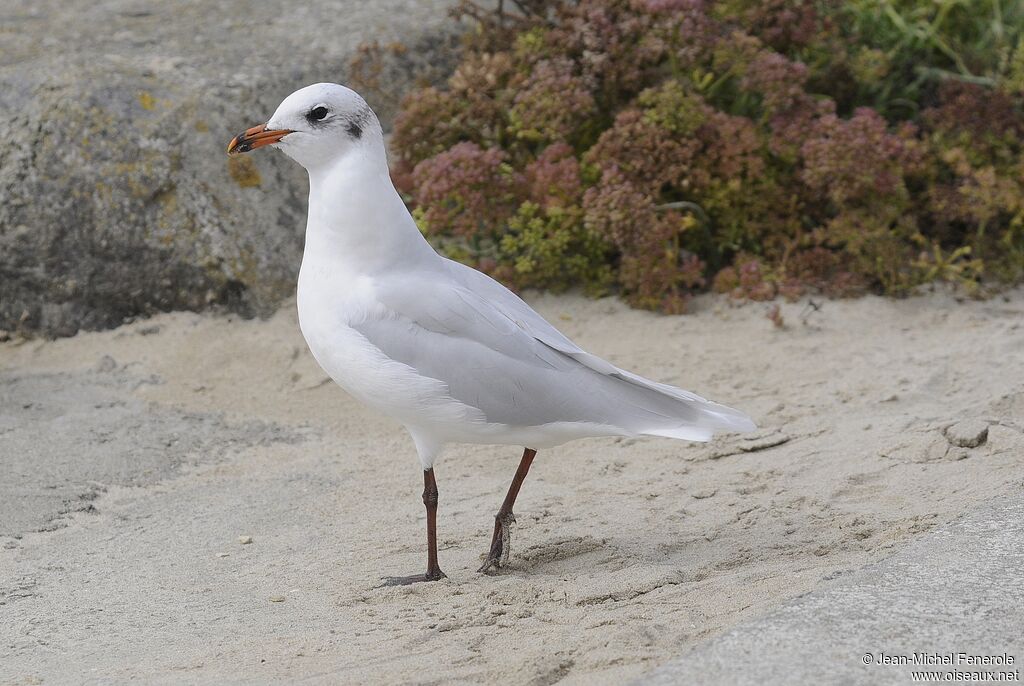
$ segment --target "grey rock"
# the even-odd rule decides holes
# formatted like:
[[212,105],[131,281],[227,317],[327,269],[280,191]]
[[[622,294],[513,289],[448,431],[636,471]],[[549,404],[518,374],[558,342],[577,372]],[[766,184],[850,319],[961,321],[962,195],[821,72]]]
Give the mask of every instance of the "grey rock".
[[[790,601],[777,610],[741,624],[722,635],[709,640],[633,683],[639,685],[700,684],[709,685],[876,684],[912,684],[912,671],[962,672],[946,679],[970,680],[970,671],[1015,672],[1008,680],[1019,681],[1024,617],[1024,502],[1018,499],[987,505],[918,539],[893,557],[837,579],[834,583]],[[896,665],[882,656],[953,655],[962,652],[973,655],[1014,656],[1014,663],[1007,666]]]
[[988,439],[989,423],[976,419],[970,419],[968,420],[963,420],[946,429],[945,435],[950,444],[957,447],[968,448],[975,448],[985,443]]
[[[395,41],[429,47],[429,37],[450,24],[444,10],[452,0],[384,0],[377,2],[307,0],[282,11],[280,5],[227,0],[174,3],[107,0],[87,6],[54,0],[8,0],[0,11],[0,157],[0,330],[68,336],[78,330],[110,327],[137,315],[172,309],[200,309],[216,304],[244,314],[264,314],[292,292],[302,249],[306,184],[304,172],[277,153],[227,159],[225,145],[237,131],[265,120],[284,96],[301,86],[318,81],[346,81],[346,69],[357,46],[365,40]],[[412,70],[406,69],[386,85],[394,94],[409,89]],[[429,48],[409,51],[423,60],[433,59]]]

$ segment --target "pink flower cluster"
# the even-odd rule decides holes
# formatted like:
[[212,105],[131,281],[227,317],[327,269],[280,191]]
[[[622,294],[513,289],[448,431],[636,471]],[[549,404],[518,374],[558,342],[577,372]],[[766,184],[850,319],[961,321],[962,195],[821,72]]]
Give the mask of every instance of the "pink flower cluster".
[[471,237],[480,234],[491,236],[500,236],[504,223],[517,207],[522,177],[508,167],[506,152],[496,148],[483,149],[474,143],[464,142],[417,164],[412,173],[418,202],[424,210],[422,217],[429,230],[442,230],[458,236]]

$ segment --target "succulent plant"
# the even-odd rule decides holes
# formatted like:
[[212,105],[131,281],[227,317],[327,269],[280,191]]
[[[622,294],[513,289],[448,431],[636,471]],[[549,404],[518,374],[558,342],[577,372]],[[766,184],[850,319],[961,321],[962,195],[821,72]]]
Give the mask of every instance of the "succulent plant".
[[[1024,275],[1024,53],[1016,20],[1024,16],[1024,0],[998,0],[969,18],[954,0],[858,0],[848,3],[795,0],[577,0],[523,0],[515,13],[497,11],[463,0],[456,13],[479,23],[466,35],[460,65],[445,83],[412,93],[402,106],[392,143],[410,201],[425,233],[443,249],[517,287],[615,289],[636,306],[671,312],[684,311],[691,294],[709,286],[742,299],[794,298],[813,291],[844,297],[872,290],[901,294],[928,280],[943,279],[974,289],[981,279],[1020,280]],[[927,25],[934,34],[909,31]]]

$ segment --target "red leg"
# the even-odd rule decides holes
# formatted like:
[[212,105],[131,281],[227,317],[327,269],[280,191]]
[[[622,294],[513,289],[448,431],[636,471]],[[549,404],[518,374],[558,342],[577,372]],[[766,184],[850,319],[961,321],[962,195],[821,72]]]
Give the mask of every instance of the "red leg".
[[487,572],[492,569],[496,570],[507,563],[510,552],[511,524],[515,522],[513,507],[523,482],[527,475],[533,460],[536,454],[535,450],[526,448],[514,477],[504,500],[495,518],[495,524],[490,548],[485,561],[479,572]]
[[426,581],[436,581],[446,577],[439,567],[437,552],[436,527],[436,516],[438,501],[438,492],[434,475],[433,468],[424,471],[424,489],[422,497],[426,509],[427,531],[427,548],[428,556],[426,574],[403,577],[385,577],[383,586],[404,585]]

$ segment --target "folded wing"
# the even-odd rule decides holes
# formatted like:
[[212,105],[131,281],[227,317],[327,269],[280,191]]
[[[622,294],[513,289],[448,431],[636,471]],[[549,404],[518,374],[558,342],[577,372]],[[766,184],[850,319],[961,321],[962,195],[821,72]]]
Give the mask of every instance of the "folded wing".
[[390,279],[386,290],[377,294],[385,310],[352,326],[390,358],[408,365],[420,374],[443,382],[454,399],[481,410],[488,422],[530,428],[556,422],[581,422],[614,427],[625,435],[645,434],[706,441],[716,431],[742,431],[754,428],[752,421],[742,413],[671,386],[654,382],[620,369],[576,346],[517,296],[482,273],[446,259],[447,278]]

